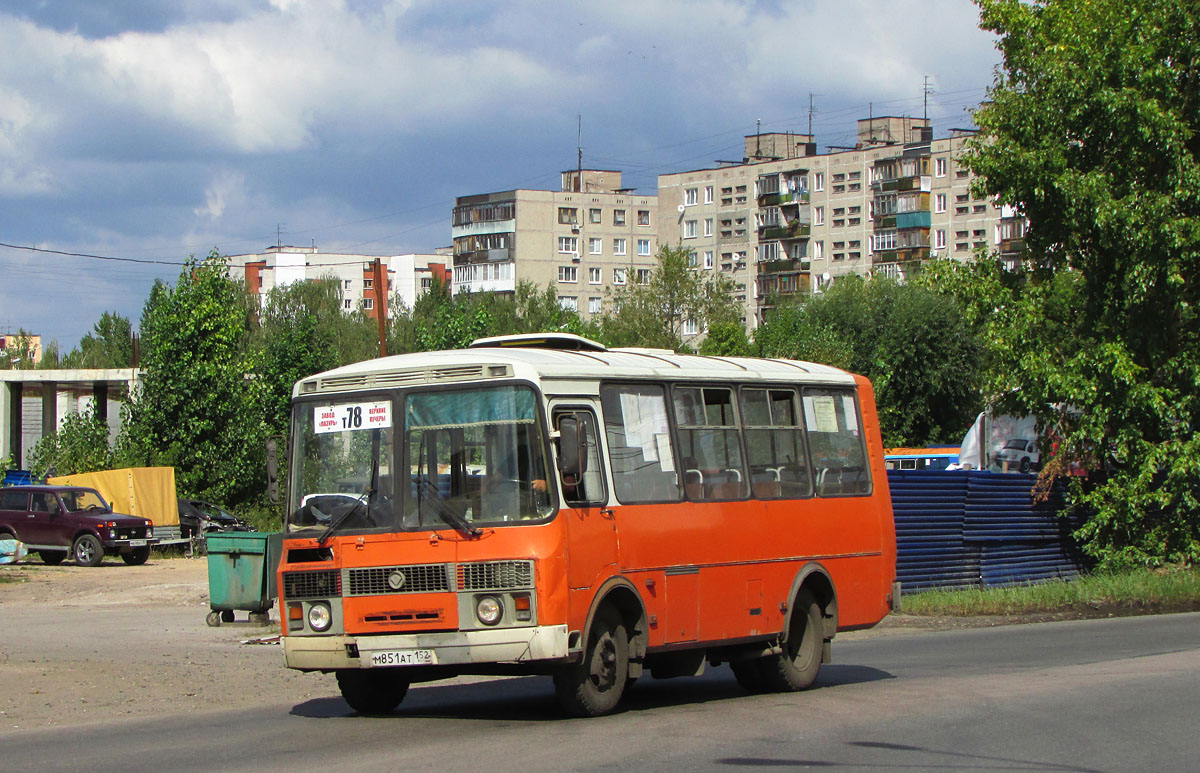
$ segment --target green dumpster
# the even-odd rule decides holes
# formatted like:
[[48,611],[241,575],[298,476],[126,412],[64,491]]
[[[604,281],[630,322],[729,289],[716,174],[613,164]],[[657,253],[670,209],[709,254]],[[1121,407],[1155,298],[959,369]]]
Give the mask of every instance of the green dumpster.
[[233,622],[235,610],[249,611],[251,622],[266,623],[269,619],[269,611],[278,594],[276,576],[282,545],[282,533],[229,532],[206,535],[208,562],[210,611],[206,620],[209,626],[218,626],[223,622]]

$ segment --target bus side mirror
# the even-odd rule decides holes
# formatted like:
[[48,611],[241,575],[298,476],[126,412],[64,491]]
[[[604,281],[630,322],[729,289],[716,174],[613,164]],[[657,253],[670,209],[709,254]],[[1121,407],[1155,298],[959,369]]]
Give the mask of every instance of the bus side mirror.
[[558,428],[559,432],[558,447],[559,452],[558,465],[560,474],[577,477],[586,471],[587,458],[585,451],[587,440],[587,429],[576,415],[564,415],[559,420]]

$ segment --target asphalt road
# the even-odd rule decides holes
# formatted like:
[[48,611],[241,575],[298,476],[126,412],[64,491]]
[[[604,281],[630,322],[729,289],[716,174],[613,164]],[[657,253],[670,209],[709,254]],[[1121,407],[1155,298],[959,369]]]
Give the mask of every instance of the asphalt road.
[[726,668],[712,669],[700,679],[640,680],[617,715],[594,720],[562,720],[556,713],[549,679],[532,678],[414,689],[394,715],[382,718],[357,717],[333,694],[291,705],[263,694],[259,708],[0,734],[0,768],[7,770],[353,770],[448,769],[514,770],[820,768],[855,770],[1194,771],[1200,764],[1200,614],[1176,615],[1012,626],[834,641],[834,663],[824,667],[816,688],[800,694],[746,696]]

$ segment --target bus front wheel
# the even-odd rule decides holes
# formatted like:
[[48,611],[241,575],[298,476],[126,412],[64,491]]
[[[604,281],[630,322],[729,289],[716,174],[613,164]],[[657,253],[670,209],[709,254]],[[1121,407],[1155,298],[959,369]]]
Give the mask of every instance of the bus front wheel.
[[554,682],[558,699],[563,710],[575,716],[592,717],[609,713],[616,707],[624,691],[628,675],[628,654],[629,644],[626,629],[618,614],[612,608],[605,608],[597,614],[588,636],[588,644],[581,662],[568,666],[554,675]]
[[350,707],[360,714],[367,715],[387,714],[400,704],[405,696],[410,683],[400,675],[396,669],[363,669],[361,670],[340,670],[336,672],[337,683],[344,699]]
[[824,622],[820,605],[810,591],[801,588],[797,595],[783,654],[765,657],[759,664],[765,685],[768,689],[779,692],[799,691],[808,688],[815,681],[821,664],[824,635]]

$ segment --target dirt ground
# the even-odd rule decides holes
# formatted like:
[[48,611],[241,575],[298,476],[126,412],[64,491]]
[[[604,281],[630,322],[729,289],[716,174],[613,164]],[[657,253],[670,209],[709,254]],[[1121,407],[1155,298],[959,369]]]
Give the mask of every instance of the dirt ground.
[[[100,567],[44,566],[34,557],[19,565],[0,567],[0,735],[18,730],[150,716],[163,712],[200,712],[249,707],[266,703],[297,703],[339,695],[333,676],[301,673],[285,669],[278,639],[278,616],[273,609],[269,626],[250,623],[246,612],[238,612],[234,624],[207,627],[208,597],[207,558],[153,557],[144,566],[128,567],[118,558],[107,558]],[[960,627],[963,621],[893,615],[872,631],[839,634],[841,639]],[[975,619],[972,626],[1017,622],[1010,619]]]

